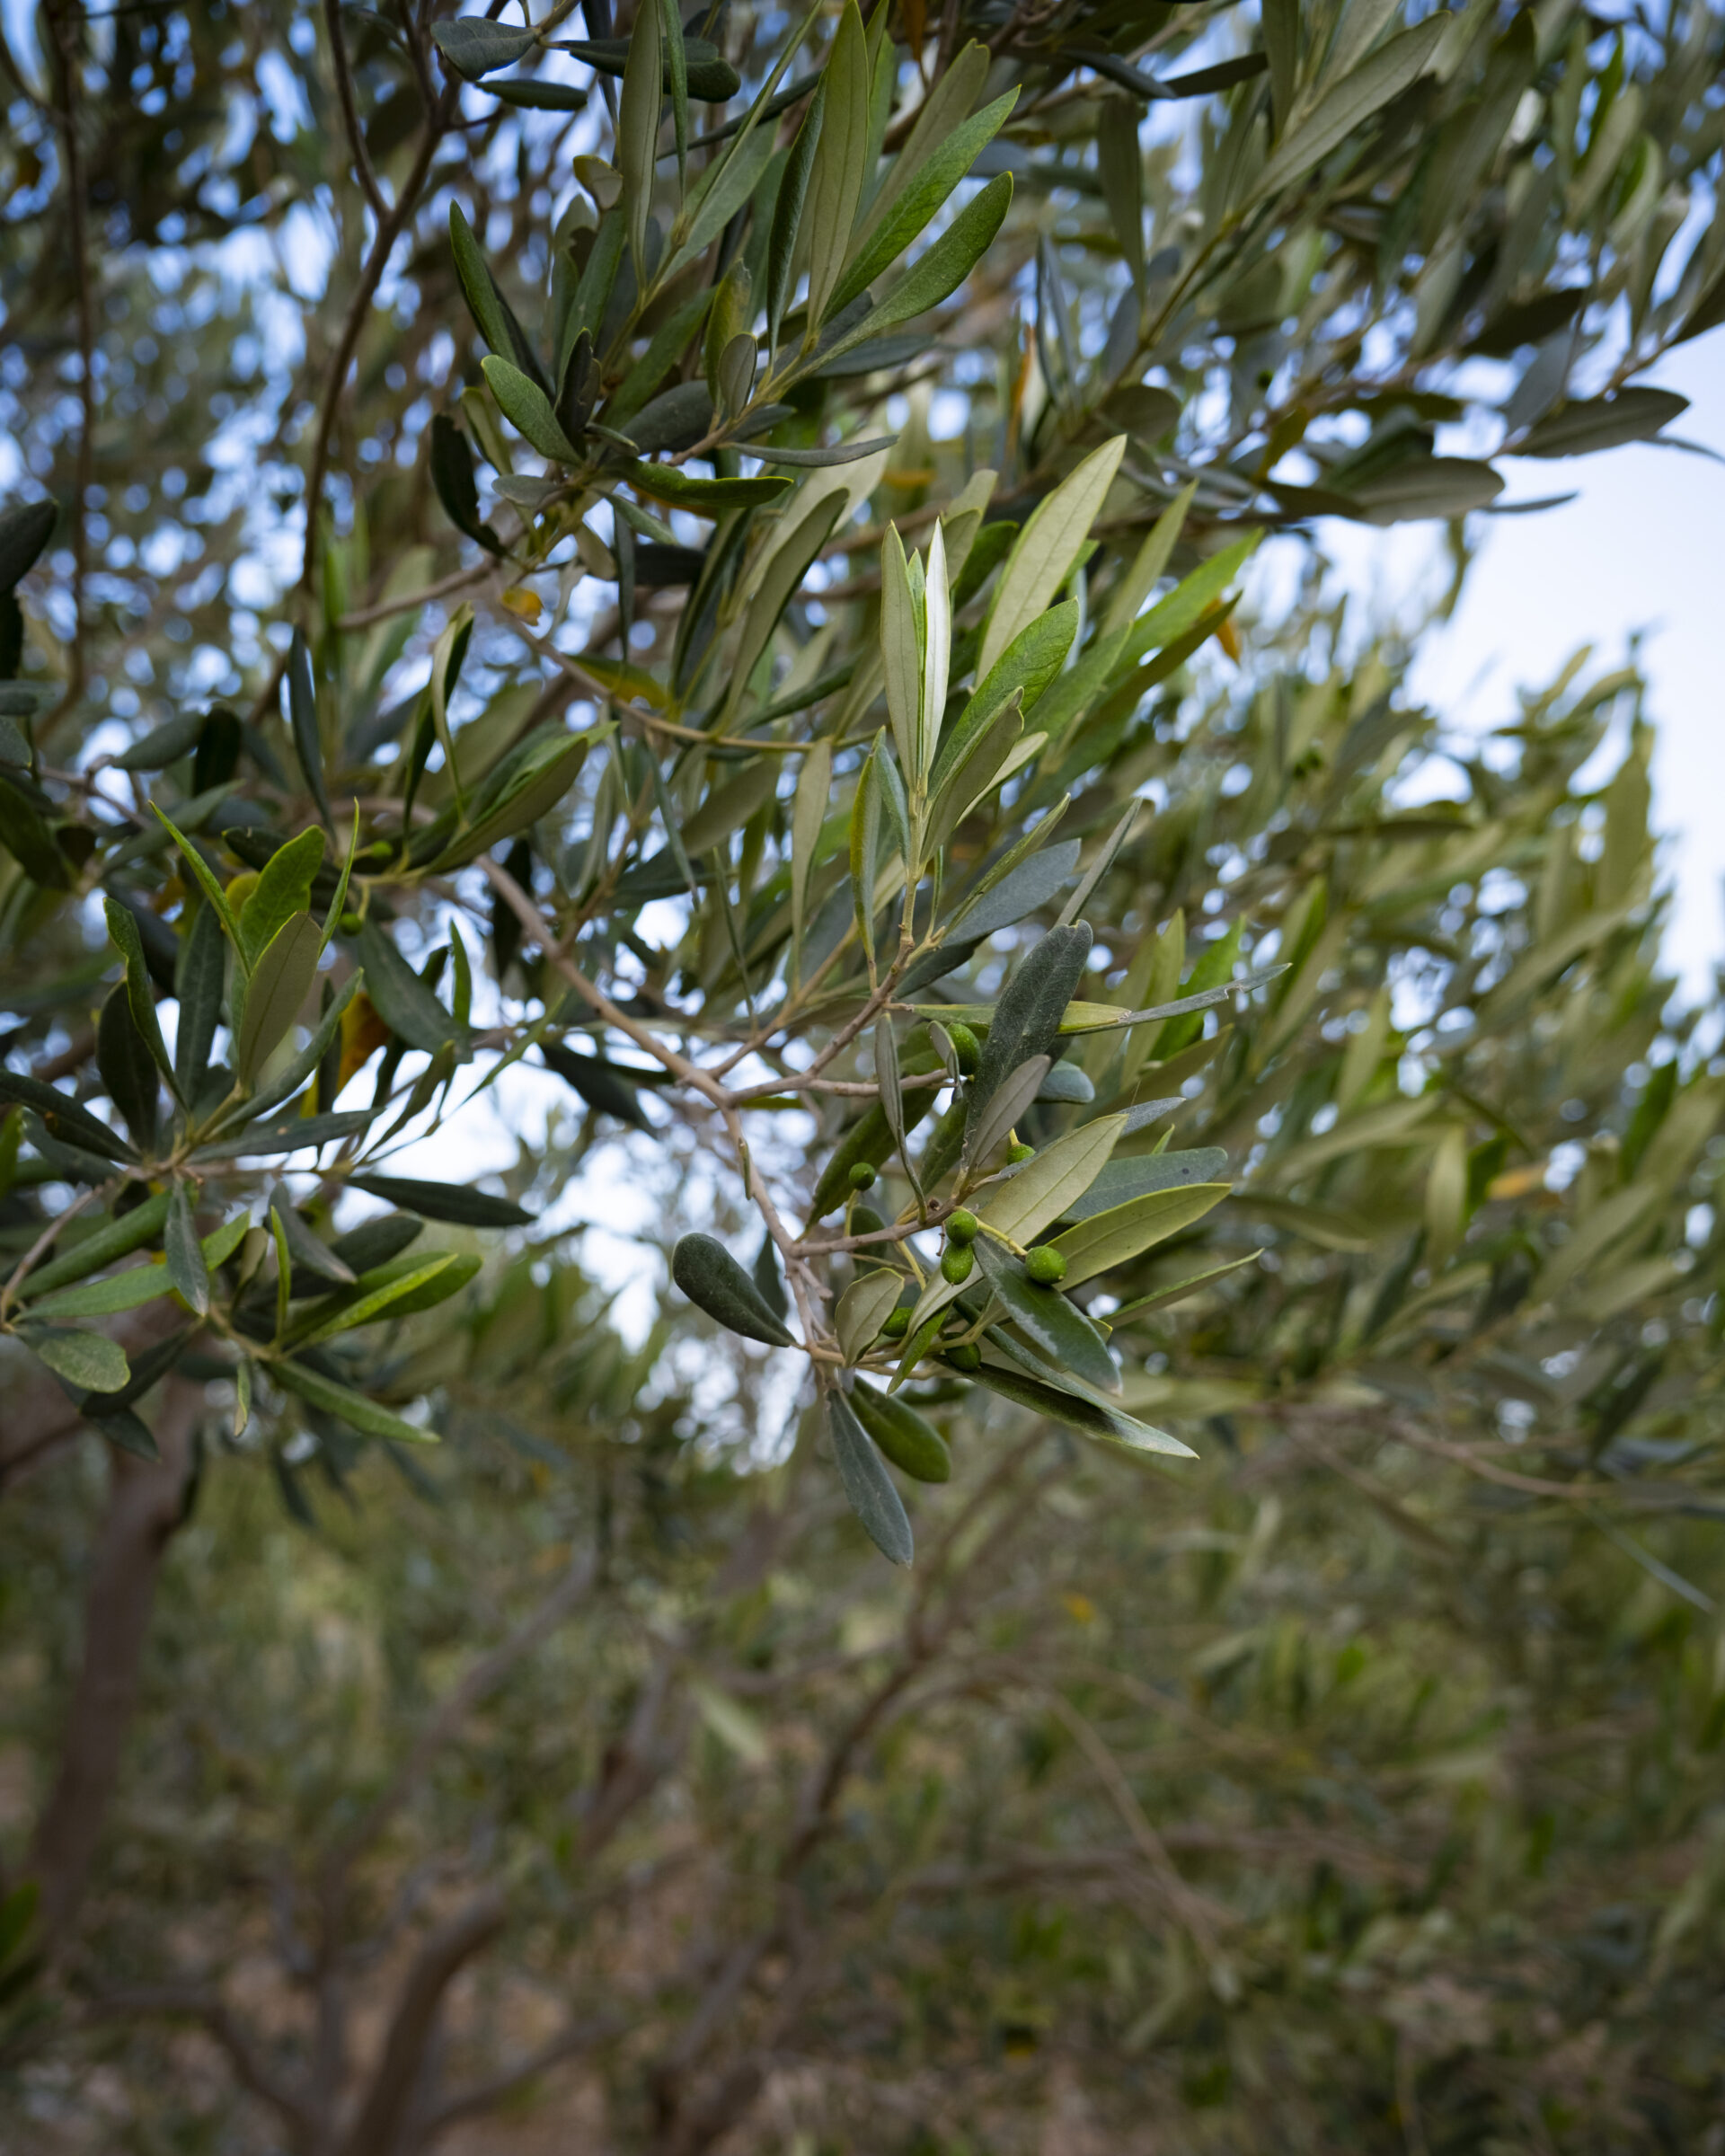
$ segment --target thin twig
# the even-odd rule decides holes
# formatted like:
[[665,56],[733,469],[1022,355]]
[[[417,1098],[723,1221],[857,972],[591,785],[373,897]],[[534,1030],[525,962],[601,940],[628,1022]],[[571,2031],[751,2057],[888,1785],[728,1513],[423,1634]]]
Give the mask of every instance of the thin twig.
[[372,167],[358,111],[340,10],[340,0],[325,0],[324,13],[340,102],[357,176],[380,227],[389,212]]

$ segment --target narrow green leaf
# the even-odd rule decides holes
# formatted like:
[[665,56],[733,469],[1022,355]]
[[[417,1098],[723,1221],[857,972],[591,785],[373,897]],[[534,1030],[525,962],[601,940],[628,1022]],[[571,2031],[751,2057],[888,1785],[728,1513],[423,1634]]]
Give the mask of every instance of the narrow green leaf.
[[363,1434],[414,1444],[439,1442],[438,1432],[408,1421],[363,1394],[330,1379],[304,1364],[284,1359],[270,1364],[271,1374],[279,1383]]
[[1075,601],[1066,601],[1035,617],[1006,645],[971,695],[938,750],[931,778],[931,790],[937,795],[960,784],[959,774],[997,712],[1016,691],[1022,710],[1029,711],[1060,674],[1079,627],[1079,609]]
[[942,146],[964,127],[986,83],[994,58],[987,47],[976,40],[968,40],[945,69],[939,71],[917,111],[909,137],[884,175],[859,225],[858,244],[865,244],[892,212],[904,193],[921,174]]
[[1084,1222],[1138,1198],[1205,1185],[1229,1188],[1219,1180],[1228,1167],[1226,1152],[1221,1147],[1206,1147],[1110,1161],[1080,1198],[1065,1209],[1062,1217]]
[[828,312],[836,313],[862,294],[900,259],[967,174],[981,151],[1006,122],[1019,94],[1014,88],[960,125],[931,149],[914,176],[898,191],[886,216],[870,220],[869,237],[853,242],[849,263],[828,303]]
[[1119,434],[1089,455],[1037,508],[1019,535],[1001,574],[986,627],[978,665],[978,674],[985,679],[997,660],[1021,632],[1046,610],[1074,566],[1118,472],[1128,437]]
[[324,775],[323,756],[319,728],[316,696],[309,645],[302,630],[296,627],[289,655],[286,684],[290,727],[297,757],[310,794],[325,826],[331,823],[331,812]]
[[244,1009],[236,1040],[235,1064],[240,1081],[249,1086],[295,1021],[315,977],[323,936],[309,912],[290,916],[263,950],[247,984]]
[[763,505],[776,500],[789,491],[793,482],[786,479],[773,477],[703,479],[669,466],[641,463],[629,466],[625,476],[639,492],[711,518],[728,509]]
[[52,1084],[26,1074],[0,1068],[0,1101],[12,1101],[37,1111],[51,1135],[65,1144],[76,1144],[108,1161],[133,1161],[137,1157],[132,1148],[113,1131]]
[[1091,1122],[1055,1141],[988,1193],[979,1211],[995,1228],[1015,1241],[1027,1245],[1057,1219],[1065,1218],[1101,1174],[1128,1120],[1121,1113]]
[[660,31],[662,44],[664,81],[671,98],[679,185],[686,183],[688,141],[689,70],[682,22],[675,0],[656,0],[661,11]]
[[1084,974],[1092,941],[1092,930],[1083,923],[1051,931],[1031,949],[995,1006],[988,1036],[970,1091],[970,1119],[979,1121],[992,1095],[1006,1075],[1031,1058],[1048,1053],[1054,1046],[1063,1015]]
[[1178,492],[1153,526],[1111,595],[1102,625],[1106,634],[1127,632],[1160,578],[1164,574],[1198,488],[1194,480]]
[[1010,207],[1013,185],[1010,172],[991,179],[858,327],[822,358],[828,362],[854,346],[926,312],[954,293],[991,245]]
[[533,29],[513,29],[479,16],[464,16],[434,23],[431,27],[432,40],[451,67],[467,82],[477,82],[489,74],[513,64],[534,48],[538,33]]
[[297,1287],[299,1275],[309,1273],[343,1286],[351,1286],[355,1281],[355,1272],[305,1224],[285,1188],[279,1186],[272,1191],[270,1202],[271,1215],[281,1240],[285,1241]]
[[190,1100],[208,1068],[217,1029],[220,1021],[226,983],[227,943],[217,909],[207,904],[198,909],[181,949],[178,970],[179,1014],[174,1053],[176,1089],[181,1099]]
[[161,1029],[137,923],[129,908],[106,895],[102,904],[111,938],[120,955],[126,969],[126,988],[133,1021],[153,1060],[178,1095],[179,1090]]
[[166,1220],[171,1194],[164,1189],[83,1238],[60,1256],[32,1270],[17,1291],[19,1298],[27,1302],[81,1278],[153,1241]]
[[[328,1009],[322,1013],[307,1044],[272,1082],[234,1107],[209,1128],[212,1139],[242,1126],[256,1126],[260,1118],[297,1092],[317,1070],[333,1039],[346,1009],[364,984],[364,971],[357,969],[341,984]],[[313,1144],[314,1132],[322,1128],[334,1135],[364,1127],[365,1116],[295,1117],[295,1133],[304,1132],[300,1144]],[[282,1149],[273,1134],[254,1127],[247,1131],[246,1144],[258,1144],[261,1150]],[[217,1157],[208,1146],[199,1148],[199,1156]]]
[[152,810],[172,836],[237,955],[241,950],[238,930],[221,886],[191,841],[172,823],[156,803],[151,802]]
[[992,1162],[1031,1104],[1039,1099],[1052,1066],[1046,1053],[1030,1058],[1003,1080],[978,1117],[966,1127],[960,1157],[968,1170]]
[[806,923],[808,892],[831,791],[833,754],[831,742],[824,738],[815,742],[802,760],[792,814],[792,889],[793,928],[793,976],[801,978],[801,955]]
[[98,1021],[96,1059],[102,1083],[123,1119],[136,1146],[147,1158],[155,1151],[159,1088],[159,1071],[134,1020],[126,984],[122,981],[106,998]]
[[732,686],[724,709],[727,715],[734,712],[785,610],[827,540],[849,495],[842,484],[812,499],[791,532],[774,547],[745,616],[735,658]]
[[368,917],[357,938],[358,953],[366,974],[368,996],[385,1022],[406,1045],[432,1054],[456,1037],[454,1022],[435,994],[402,956],[392,937]]
[[[341,1300],[336,1308],[312,1322],[305,1330],[294,1328],[290,1344],[298,1350],[385,1317],[409,1314],[405,1306],[411,1299],[435,1285],[453,1268],[463,1268],[468,1262],[455,1253],[441,1253],[429,1259],[412,1262],[394,1277],[362,1291],[356,1297]],[[467,1268],[468,1278],[478,1262],[475,1259]],[[434,1295],[432,1304],[445,1298]]]
[[[1072,1288],[1115,1266],[1128,1262],[1203,1217],[1229,1193],[1230,1185],[1223,1183],[1179,1186],[1144,1195],[1090,1215],[1053,1240],[1052,1246],[1067,1260],[1064,1286]],[[1132,1166],[1132,1162],[1112,1162],[1110,1166]]]
[[870,1439],[849,1401],[836,1390],[827,1395],[827,1412],[829,1438],[848,1502],[874,1543],[890,1561],[908,1567],[914,1558],[914,1538],[905,1507],[874,1444]]
[[904,548],[895,525],[889,525],[881,543],[881,604],[880,637],[889,720],[901,769],[907,773],[917,770],[916,749],[920,732],[923,671],[922,637]]
[[824,74],[825,108],[809,183],[804,214],[808,228],[808,343],[812,345],[826,317],[842,272],[867,174],[871,68],[865,33],[855,0],[846,0]]
[[351,1185],[398,1207],[426,1218],[476,1228],[502,1229],[533,1224],[533,1215],[518,1205],[466,1187],[367,1173],[354,1173],[348,1178]]
[[1340,79],[1298,126],[1287,133],[1260,174],[1252,199],[1260,202],[1291,186],[1425,73],[1449,26],[1449,15],[1439,13],[1390,40]]
[[855,920],[871,976],[875,965],[874,936],[875,898],[880,872],[880,849],[881,817],[881,792],[878,772],[880,752],[878,738],[869,753],[857,782],[849,820],[849,855]]
[[1612,394],[1566,403],[1534,426],[1508,453],[1517,455],[1552,458],[1588,454],[1652,437],[1689,407],[1687,399],[1676,393],[1651,387],[1631,385]]
[[1118,1331],[1126,1321],[1182,1299],[1248,1266],[1255,1264],[1263,1252],[1256,1249],[1243,1256],[1188,1276],[1160,1289],[1154,1290],[1119,1307],[1108,1316],[1111,1330]]
[[1139,108],[1136,101],[1123,96],[1103,99],[1097,122],[1098,172],[1105,204],[1141,306],[1146,294],[1146,258],[1144,240],[1143,155],[1139,137]]
[[165,1268],[173,1288],[198,1316],[207,1316],[209,1306],[209,1280],[193,1216],[189,1185],[176,1181],[164,1229]]
[[937,521],[929,546],[924,599],[924,658],[920,723],[916,734],[915,763],[904,766],[907,777],[914,777],[919,797],[925,790],[939,745],[949,683],[952,639],[952,606],[942,525]]
[[616,126],[616,163],[624,185],[623,201],[638,288],[645,296],[650,275],[646,236],[651,208],[662,95],[663,34],[661,11],[654,0],[644,0],[636,13],[623,77]]
[[[527,375],[507,359],[491,353],[481,362],[485,379],[499,407],[533,448],[552,462],[572,467],[580,462],[579,453],[569,441],[558,422],[550,398]],[[643,7],[642,17],[651,16],[653,8]]]
[[1088,1436],[1137,1451],[1192,1459],[1199,1455],[1181,1441],[1131,1417],[1123,1409],[1064,1391],[1001,1360],[986,1359],[976,1377],[986,1389]]
[[826,94],[824,77],[806,107],[782,177],[769,237],[765,298],[767,319],[769,349],[776,356],[783,316],[793,289],[798,240],[810,175],[822,126]]

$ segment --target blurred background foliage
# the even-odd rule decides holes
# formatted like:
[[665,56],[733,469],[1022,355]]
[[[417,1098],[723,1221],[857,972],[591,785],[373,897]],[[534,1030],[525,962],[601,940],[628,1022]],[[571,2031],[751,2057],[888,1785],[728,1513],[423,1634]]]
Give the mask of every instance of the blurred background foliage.
[[[1725,311],[1719,225],[1721,20],[1716,8],[1666,10],[1653,23],[1475,4],[1428,25],[1356,0],[1346,11],[908,1],[879,24],[897,40],[889,150],[926,85],[985,40],[988,94],[1020,93],[970,170],[1013,205],[961,298],[865,370],[809,382],[771,425],[772,446],[822,455],[886,422],[896,438],[786,613],[756,701],[843,639],[871,649],[880,526],[924,539],[976,472],[1017,523],[1084,455],[1124,435],[1120,480],[1069,577],[1091,655],[1149,530],[1191,605],[1146,666],[1092,686],[1050,755],[958,835],[967,870],[1069,795],[1094,928],[1087,993],[1127,1011],[1283,969],[1233,1002],[1123,1031],[1097,1032],[1067,1057],[1095,1091],[1163,1109],[1121,1143],[1141,1161],[1172,1135],[1234,1194],[1114,1269],[1091,1313],[1110,1322],[1124,1407],[1190,1444],[1190,1462],[1103,1450],[980,1388],[925,1372],[915,1395],[954,1460],[946,1484],[907,1487],[919,1543],[908,1574],[883,1563],[846,1508],[818,1416],[754,1347],[667,1289],[643,1338],[571,1238],[530,1227],[500,1246],[484,1206],[438,1231],[460,1291],[432,1313],[398,1315],[349,1373],[376,1408],[427,1415],[439,1448],[261,1390],[234,1414],[238,1364],[188,1346],[139,1401],[154,1463],[77,1389],[58,1421],[20,1343],[6,1345],[0,2146],[402,2155],[429,2149],[1438,2152],[1725,2149],[1719,1301],[1725,1081],[1712,1011],[1681,1007],[1659,955],[1663,909],[1634,673],[1582,661],[1482,740],[1455,738],[1402,691],[1410,650],[1333,596],[1314,551],[1294,589],[1237,605],[1224,595],[1241,536],[1324,514],[1383,522],[1480,511],[1546,460],[1650,437],[1680,420],[1635,376]],[[588,928],[584,960],[703,1048],[753,1033],[747,966],[783,911],[794,803],[715,804],[728,766],[677,757],[686,581],[626,588],[624,484],[604,437],[577,429],[560,499],[510,466],[447,233],[453,198],[544,348],[562,341],[553,263],[592,258],[629,22],[585,7],[588,54],[560,54],[514,96],[459,82],[426,11],[164,6],[7,15],[5,349],[8,499],[75,508],[20,586],[8,658],[7,1069],[73,1080],[81,1100],[121,1102],[89,1029],[117,970],[98,898],[155,877],[145,907],[190,942],[195,907],[165,849],[137,845],[146,799],[212,817],[204,853],[228,890],[320,803],[358,800],[367,844],[403,836],[428,683],[493,745],[568,716],[633,732],[553,804],[506,870],[560,921]],[[520,1128],[506,1209],[553,1205],[596,1153],[661,1197],[665,1256],[682,1229],[753,1250],[761,1225],[684,1109],[572,1091],[544,1135]],[[429,972],[451,1041],[479,1056],[561,1041],[562,992],[475,871],[363,874],[417,963],[464,917],[476,1001]],[[440,1046],[402,1033],[399,993],[301,1097],[319,1113],[378,1056],[420,1133],[439,1117]],[[779,1116],[758,1144],[774,1188],[805,1216],[856,1100]],[[7,1154],[8,1252],[27,1252],[68,1188],[49,1143]],[[740,7],[696,23],[752,93],[792,25]],[[355,1156],[304,1178],[296,1243],[271,1262],[317,1263]],[[1038,944],[1009,923],[950,975],[951,1000],[990,999]],[[834,738],[845,806],[867,729],[831,693],[765,726]],[[706,815],[721,871],[692,897],[650,849]],[[721,289],[775,198],[712,235],[696,278]],[[460,420],[474,512],[433,466],[433,417]],[[273,1180],[253,1157],[212,1165],[199,1188],[250,1203]],[[309,738],[279,692],[301,631],[314,702]],[[66,1800],[78,1745],[108,1759],[101,1804]],[[652,336],[632,317],[603,384],[615,397]],[[695,329],[663,360],[686,389],[711,370]],[[195,713],[172,756],[100,764]],[[464,668],[447,674],[452,605],[475,608]],[[1020,1133],[1046,1147],[1074,1108],[1032,1106]],[[1108,835],[1137,792],[1148,804],[1112,853]],[[420,803],[455,799],[436,753]]]

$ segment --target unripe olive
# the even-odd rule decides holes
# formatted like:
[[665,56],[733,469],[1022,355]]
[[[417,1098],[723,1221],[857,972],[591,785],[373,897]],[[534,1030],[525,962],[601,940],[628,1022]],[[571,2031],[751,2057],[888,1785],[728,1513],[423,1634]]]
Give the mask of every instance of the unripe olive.
[[953,1368],[969,1373],[979,1369],[981,1365],[981,1352],[976,1344],[966,1342],[956,1345],[946,1352],[945,1359]]
[[1025,1258],[1025,1272],[1031,1281],[1039,1286],[1053,1286],[1062,1281],[1066,1274],[1067,1263],[1064,1254],[1049,1246],[1040,1246],[1031,1250]]
[[871,1206],[858,1204],[853,1207],[850,1217],[850,1233],[855,1236],[880,1232],[886,1224],[880,1215]]
[[953,1021],[947,1025],[947,1030],[953,1046],[960,1073],[966,1075],[973,1074],[979,1065],[980,1046],[973,1029],[961,1021]]
[[951,1285],[962,1286],[969,1278],[974,1268],[975,1259],[973,1250],[969,1246],[949,1245],[942,1253],[941,1267],[942,1277]]
[[894,1339],[902,1339],[908,1331],[911,1312],[907,1308],[898,1307],[889,1312],[882,1328],[882,1337]]
[[975,1214],[967,1208],[959,1208],[950,1215],[945,1224],[945,1233],[949,1241],[961,1247],[973,1243],[978,1233],[980,1224]]
[[363,918],[358,913],[349,910],[342,913],[339,919],[338,927],[341,933],[350,936],[358,934],[363,926]]
[[1008,1149],[1005,1156],[1007,1164],[1016,1166],[1034,1157],[1036,1148],[1022,1142],[1015,1141]]
[[877,1179],[877,1172],[874,1167],[866,1162],[859,1162],[853,1164],[848,1171],[847,1179],[850,1188],[856,1191],[866,1191],[873,1186]]

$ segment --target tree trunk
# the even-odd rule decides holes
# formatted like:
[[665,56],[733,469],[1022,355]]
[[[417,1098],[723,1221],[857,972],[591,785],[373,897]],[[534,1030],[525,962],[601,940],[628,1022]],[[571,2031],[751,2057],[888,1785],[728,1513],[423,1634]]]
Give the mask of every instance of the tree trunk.
[[62,1737],[58,1774],[37,1828],[27,1869],[39,1881],[41,1940],[51,1954],[63,1943],[84,1895],[119,1770],[124,1744],[136,1705],[144,1645],[163,1554],[182,1515],[196,1418],[202,1403],[202,1387],[171,1375],[155,1426],[161,1459],[148,1462],[111,1447],[111,1485],[106,1514],[92,1562],[86,1599],[83,1660]]

